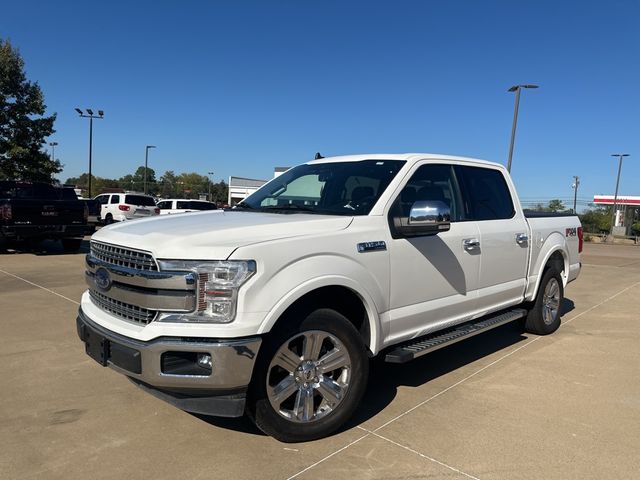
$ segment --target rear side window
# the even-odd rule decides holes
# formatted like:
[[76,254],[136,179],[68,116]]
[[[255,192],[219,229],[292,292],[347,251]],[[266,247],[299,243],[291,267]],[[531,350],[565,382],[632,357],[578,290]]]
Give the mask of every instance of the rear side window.
[[155,207],[156,206],[155,202],[152,197],[149,197],[141,195],[126,195],[124,203],[131,205],[144,206],[151,206]]
[[185,201],[177,201],[176,204],[176,209],[188,209],[190,208],[189,203],[191,202]]
[[469,219],[478,221],[504,219],[512,218],[515,212],[511,196],[507,184],[501,171],[487,168],[462,166],[455,166],[456,170],[462,181],[462,188],[465,199],[465,209]]
[[111,204],[119,203],[120,201],[120,196],[118,195],[112,195],[110,201]]

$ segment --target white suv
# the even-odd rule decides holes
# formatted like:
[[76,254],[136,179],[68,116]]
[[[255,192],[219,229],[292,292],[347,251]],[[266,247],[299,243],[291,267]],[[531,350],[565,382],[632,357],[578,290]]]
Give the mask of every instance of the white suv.
[[167,199],[159,201],[157,205],[160,209],[160,213],[161,215],[208,210],[216,210],[217,206],[211,202],[199,200],[177,199]]
[[119,193],[100,194],[95,199],[101,205],[100,210],[100,220],[105,224],[110,224],[116,221],[122,221],[159,215],[160,210],[156,205],[155,200],[150,196],[141,194]]

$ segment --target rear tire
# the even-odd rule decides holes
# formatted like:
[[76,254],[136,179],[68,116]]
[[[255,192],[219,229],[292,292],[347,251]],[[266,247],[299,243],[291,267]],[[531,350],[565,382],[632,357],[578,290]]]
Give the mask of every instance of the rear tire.
[[266,337],[262,345],[247,400],[247,413],[263,432],[283,442],[297,442],[308,441],[328,436],[342,426],[351,416],[359,404],[367,385],[369,365],[367,352],[359,333],[351,322],[337,311],[322,308],[315,310],[299,321],[285,324],[286,328],[277,329]]
[[109,225],[113,223],[114,223],[113,216],[111,214],[107,214],[107,216],[105,218],[105,225]]
[[561,320],[560,321],[562,302],[564,293],[562,280],[559,272],[553,267],[548,267],[543,274],[534,303],[530,306],[528,314],[525,320],[525,331],[539,335],[545,335],[553,333],[559,328]]

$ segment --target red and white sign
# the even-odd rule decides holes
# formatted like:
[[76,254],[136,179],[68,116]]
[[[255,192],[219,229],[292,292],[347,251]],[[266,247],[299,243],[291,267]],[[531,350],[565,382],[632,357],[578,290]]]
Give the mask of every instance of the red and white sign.
[[[640,206],[640,196],[618,196],[616,203],[618,205],[623,205]],[[594,195],[594,204],[613,205],[614,203],[614,195]]]

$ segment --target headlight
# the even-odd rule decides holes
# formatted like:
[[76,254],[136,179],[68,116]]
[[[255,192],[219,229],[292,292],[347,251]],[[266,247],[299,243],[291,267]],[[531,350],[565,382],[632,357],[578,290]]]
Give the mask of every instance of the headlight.
[[191,314],[177,315],[172,315],[164,320],[174,322],[176,321],[200,323],[228,323],[235,320],[238,290],[256,271],[256,262],[252,260],[242,261],[198,261],[158,260],[158,264],[161,271],[194,271],[198,277],[198,306],[197,311]]

